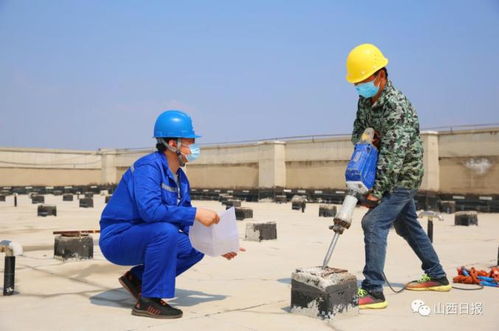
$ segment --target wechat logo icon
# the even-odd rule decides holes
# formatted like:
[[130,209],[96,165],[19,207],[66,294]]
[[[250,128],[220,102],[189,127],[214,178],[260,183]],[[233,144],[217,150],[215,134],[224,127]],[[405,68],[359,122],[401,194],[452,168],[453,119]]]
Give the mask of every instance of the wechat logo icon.
[[411,304],[411,308],[413,313],[418,313],[422,316],[429,316],[431,312],[431,308],[429,306],[425,305],[423,301],[419,299],[415,299],[417,300],[413,300]]

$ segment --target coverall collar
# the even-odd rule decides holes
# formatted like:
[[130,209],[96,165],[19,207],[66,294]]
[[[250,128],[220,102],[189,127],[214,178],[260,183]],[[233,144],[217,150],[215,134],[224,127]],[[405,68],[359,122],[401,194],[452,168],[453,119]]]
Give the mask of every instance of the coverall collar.
[[[161,156],[161,161],[163,165],[167,170],[166,169],[166,173],[169,179],[170,179],[174,182],[177,183],[177,179],[175,175],[169,167],[167,158],[165,154],[163,153],[158,152]],[[178,172],[177,170],[178,180],[179,186],[181,181],[180,178],[183,177],[183,170],[179,167]]]

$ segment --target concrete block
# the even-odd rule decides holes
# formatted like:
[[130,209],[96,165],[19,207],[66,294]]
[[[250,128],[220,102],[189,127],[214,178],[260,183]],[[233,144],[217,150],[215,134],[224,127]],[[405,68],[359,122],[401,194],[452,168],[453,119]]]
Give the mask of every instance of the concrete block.
[[333,205],[320,205],[319,208],[319,217],[335,217],[335,216],[337,212],[337,207]]
[[303,208],[304,209],[306,205],[306,197],[298,195],[294,195],[291,200],[292,206],[292,210],[299,210]]
[[79,201],[79,207],[86,208],[90,208],[94,207],[93,198],[81,198]]
[[74,198],[73,194],[63,194],[63,201],[73,201],[74,199]]
[[4,195],[0,195],[0,201],[6,201],[6,196]]
[[287,203],[287,199],[286,195],[276,195],[274,199],[275,202],[278,203]]
[[95,185],[90,185],[88,189],[89,192],[92,192],[98,194],[100,191],[101,190],[99,186]]
[[228,200],[223,203],[221,203],[227,207],[225,208],[236,207],[241,207],[241,201],[239,200]]
[[291,312],[324,319],[330,319],[339,314],[344,315],[358,315],[357,280],[355,276],[342,269],[330,268],[313,267],[311,268],[300,268],[292,273],[291,294]]
[[245,240],[251,241],[255,241],[270,240],[277,239],[277,235],[276,224],[275,222],[259,222],[257,223],[250,223],[246,224]]
[[306,202],[304,201],[302,202],[292,202],[292,210],[302,210],[302,209],[304,210],[306,206]]
[[107,195],[105,198],[105,203],[107,204],[111,198],[113,196],[111,195]]
[[84,195],[85,198],[93,198],[94,194],[94,192],[85,192]]
[[71,186],[64,186],[63,191],[65,193],[71,193],[71,194],[75,193],[75,191],[73,187]]
[[440,201],[439,204],[439,208],[440,212],[445,213],[451,214],[456,212],[456,202],[454,201]]
[[32,204],[43,203],[45,202],[45,199],[43,195],[33,195],[31,196]]
[[235,210],[236,220],[243,220],[247,218],[253,218],[253,211],[251,208],[239,207],[235,207]]
[[223,204],[227,201],[229,200],[233,200],[234,199],[233,195],[224,193],[220,193],[222,194],[219,194],[218,200]]
[[478,205],[480,206],[476,206],[476,211],[478,212],[485,213],[489,213],[490,211],[490,206],[486,205]]
[[51,193],[55,196],[59,196],[63,194],[63,191],[61,190],[55,190]]
[[39,205],[37,209],[37,216],[41,216],[43,217],[51,215],[56,216],[57,216],[57,207],[54,205]]
[[478,219],[477,212],[475,211],[460,211],[455,213],[455,225],[461,225],[465,226],[474,225],[478,225]]
[[65,260],[70,259],[75,259],[79,260],[86,259],[93,259],[93,240],[92,236],[88,235],[72,236],[64,236],[60,235],[55,237],[54,250],[54,258]]

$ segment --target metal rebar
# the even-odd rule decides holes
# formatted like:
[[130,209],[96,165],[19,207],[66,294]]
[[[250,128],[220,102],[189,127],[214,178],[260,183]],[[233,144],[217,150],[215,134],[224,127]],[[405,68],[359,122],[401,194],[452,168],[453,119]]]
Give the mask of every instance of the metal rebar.
[[330,244],[327,252],[323,262],[322,268],[325,269],[327,266],[330,260],[334,249],[336,245],[337,241],[339,237],[339,233],[335,232],[335,233]]
[[15,269],[15,256],[5,256],[4,277],[3,295],[8,296],[14,294]]

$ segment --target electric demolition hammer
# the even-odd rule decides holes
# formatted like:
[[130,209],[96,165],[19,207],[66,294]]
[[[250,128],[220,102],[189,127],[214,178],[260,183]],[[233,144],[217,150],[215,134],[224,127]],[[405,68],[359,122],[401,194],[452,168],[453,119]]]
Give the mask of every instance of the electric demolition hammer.
[[327,267],[339,236],[344,230],[349,228],[351,224],[353,212],[359,200],[365,200],[365,196],[374,185],[376,173],[376,168],[378,157],[378,150],[373,143],[375,139],[375,131],[371,128],[367,128],[363,133],[359,142],[355,145],[353,153],[346,170],[345,175],[346,179],[347,193],[344,199],[343,203],[334,219],[334,225],[328,227],[335,232],[323,262],[323,269]]

